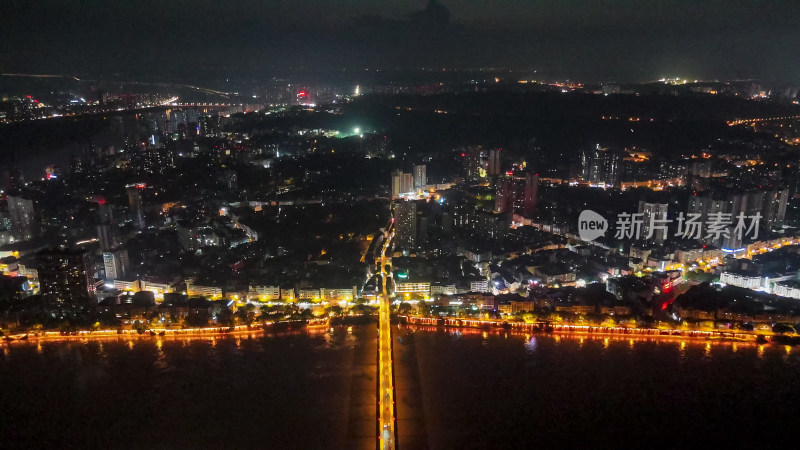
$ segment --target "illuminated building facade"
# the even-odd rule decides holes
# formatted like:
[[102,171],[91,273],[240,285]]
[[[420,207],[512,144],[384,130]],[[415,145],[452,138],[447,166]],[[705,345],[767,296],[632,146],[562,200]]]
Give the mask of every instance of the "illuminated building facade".
[[106,278],[112,280],[125,277],[129,269],[130,263],[129,264],[128,251],[125,249],[119,249],[117,250],[103,252],[103,259]]
[[395,287],[395,291],[396,295],[403,296],[407,294],[411,295],[416,294],[421,295],[426,297],[430,295],[431,287],[431,282],[406,282],[404,283],[396,283]]
[[401,201],[395,203],[394,211],[396,228],[395,235],[395,241],[398,247],[407,249],[415,247],[417,235],[417,204],[413,201]]
[[280,289],[278,286],[256,285],[250,285],[249,287],[248,298],[254,299],[262,301],[272,301],[280,299]]
[[415,165],[413,169],[413,186],[415,191],[423,189],[427,184],[426,165]]
[[392,173],[392,198],[396,200],[402,194],[414,191],[415,179],[413,173],[404,173],[399,170]]

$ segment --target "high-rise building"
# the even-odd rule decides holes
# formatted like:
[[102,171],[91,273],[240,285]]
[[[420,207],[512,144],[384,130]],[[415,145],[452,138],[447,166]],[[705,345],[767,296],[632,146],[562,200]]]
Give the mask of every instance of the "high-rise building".
[[659,167],[659,178],[669,180],[674,180],[675,184],[679,186],[682,186],[686,184],[688,172],[688,164],[669,160],[660,162]]
[[127,249],[119,249],[117,250],[103,252],[103,259],[106,278],[112,280],[126,277],[129,270],[129,261]]
[[11,231],[12,235],[15,239],[24,241],[31,239],[39,234],[39,227],[35,212],[34,203],[31,199],[20,196],[7,195],[7,203],[11,224]]
[[465,178],[470,181],[476,181],[486,176],[486,169],[481,154],[481,147],[466,147],[461,153],[463,167]]
[[421,245],[427,244],[429,241],[428,231],[430,226],[429,223],[429,218],[423,214],[419,215],[417,223],[417,242]]
[[174,164],[166,148],[160,148],[142,143],[134,146],[128,150],[130,153],[130,161],[131,167],[141,174],[151,174],[158,173],[163,174],[165,170]]
[[726,214],[731,223],[728,237],[722,237],[712,240],[702,237],[705,243],[721,247],[725,249],[739,249],[743,247],[744,238],[751,235],[740,237],[731,230],[737,225],[741,214],[747,222],[748,228],[752,218],[760,216],[759,227],[759,233],[763,233],[772,228],[782,226],[785,220],[789,189],[769,191],[749,191],[731,194],[698,196],[690,197],[688,213],[700,214],[699,222],[706,223],[718,213]]
[[141,194],[139,185],[135,185],[131,186],[127,186],[127,190],[129,202],[129,211],[135,227],[140,230],[145,228]]
[[501,172],[501,149],[491,149],[489,152],[489,156],[487,164],[487,171],[488,175],[493,176],[498,176]]
[[392,173],[392,199],[397,199],[402,194],[414,191],[414,176],[410,173],[405,173],[399,170]]
[[667,216],[668,204],[664,203],[649,203],[641,200],[638,205],[638,213],[642,214],[641,218],[642,222],[640,239],[647,239],[651,232],[651,222],[653,226],[652,231],[653,235],[649,239],[659,244],[663,243],[668,234],[665,228]]
[[498,179],[496,183],[495,204],[495,211],[501,213],[512,212],[514,207],[514,196],[515,192],[514,185],[515,184],[513,179],[509,177],[503,177]]
[[502,240],[507,232],[511,224],[512,213],[499,213],[477,210],[467,212],[466,220],[462,221],[462,231],[466,231],[470,235],[475,238],[486,239],[493,239]]
[[99,223],[96,227],[97,233],[97,237],[100,245],[100,249],[104,251],[111,250],[115,245],[114,233],[114,229],[112,225],[107,223]]
[[403,173],[401,187],[403,190],[403,192],[414,192],[414,178],[412,173]]
[[413,169],[413,182],[414,190],[419,190],[424,188],[427,184],[426,165],[415,165]]
[[622,165],[623,159],[620,153],[601,147],[597,144],[596,148],[590,151],[583,152],[581,158],[582,170],[581,177],[585,180],[594,183],[609,186],[616,186],[621,182],[622,176]]
[[781,190],[771,191],[765,192],[764,205],[763,209],[764,213],[765,226],[768,228],[780,227],[784,225],[790,189],[783,189]]
[[403,173],[401,170],[397,170],[392,173],[392,192],[391,190],[392,199],[397,199],[402,191],[402,179]]
[[[716,199],[710,196],[692,196],[689,201],[687,213],[687,222],[693,215],[697,216],[695,221],[705,225],[711,217],[718,217],[719,214],[729,214],[733,209],[732,202],[727,199]],[[719,247],[723,245],[722,237],[712,239],[707,237],[702,226],[699,241],[709,245],[713,245]],[[685,226],[684,233],[691,233],[685,237],[691,238],[695,238],[696,235],[691,235],[694,229]]]
[[453,214],[449,211],[443,211],[441,221],[441,229],[444,234],[449,235],[453,230]]
[[41,294],[54,299],[59,303],[64,304],[75,305],[88,302],[93,294],[93,286],[88,253],[83,250],[59,249],[41,250],[37,255],[37,268]]
[[525,180],[524,195],[524,199],[522,215],[527,218],[532,218],[536,212],[539,178],[538,174],[531,172],[527,172]]
[[396,226],[395,237],[398,247],[406,249],[412,248],[416,245],[417,231],[417,204],[413,201],[398,201],[394,205],[395,228]]
[[201,136],[215,136],[219,134],[221,126],[220,125],[220,115],[207,116],[200,117],[199,122],[199,132]]
[[113,211],[110,204],[106,203],[102,203],[99,207],[98,212],[97,234],[101,250],[108,251],[116,247],[115,223],[113,216]]

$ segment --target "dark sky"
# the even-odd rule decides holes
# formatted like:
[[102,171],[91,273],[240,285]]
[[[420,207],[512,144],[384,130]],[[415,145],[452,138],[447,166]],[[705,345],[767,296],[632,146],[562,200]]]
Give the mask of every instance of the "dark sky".
[[1,0],[0,5],[0,72],[69,73],[202,79],[224,76],[258,77],[279,70],[326,70],[334,68],[384,67],[502,67],[537,70],[544,76],[591,80],[644,80],[670,76],[693,78],[757,78],[786,81],[800,80],[800,0],[441,0],[449,15],[440,8],[424,13],[428,0],[264,0]]

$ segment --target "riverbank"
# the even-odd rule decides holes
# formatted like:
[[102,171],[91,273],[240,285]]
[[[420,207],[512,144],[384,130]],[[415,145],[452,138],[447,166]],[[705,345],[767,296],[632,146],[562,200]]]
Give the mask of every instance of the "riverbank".
[[414,316],[399,316],[400,323],[410,325],[432,326],[450,328],[468,328],[484,330],[501,330],[531,333],[570,334],[608,336],[643,337],[661,339],[696,339],[738,342],[766,343],[770,341],[783,345],[800,345],[800,337],[776,335],[772,333],[760,333],[736,330],[716,330],[712,331],[698,330],[672,329],[629,327],[612,327],[566,324],[555,324],[544,322],[511,322],[499,320],[446,318],[437,318]]
[[68,332],[60,331],[34,331],[11,334],[3,338],[1,342],[50,341],[59,340],[104,340],[120,338],[159,337],[212,337],[254,334],[267,332],[286,331],[304,328],[326,328],[330,325],[328,319],[315,319],[307,321],[284,321],[259,323],[229,327],[162,328],[154,328],[145,330],[125,329],[84,330]]

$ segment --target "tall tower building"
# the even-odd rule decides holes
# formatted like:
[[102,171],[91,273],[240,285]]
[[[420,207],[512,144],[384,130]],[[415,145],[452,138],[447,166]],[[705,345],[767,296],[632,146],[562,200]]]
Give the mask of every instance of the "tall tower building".
[[489,156],[487,166],[487,172],[489,176],[498,176],[501,172],[501,149],[491,149],[489,152]]
[[739,236],[732,232],[732,227],[738,224],[738,219],[740,215],[744,217],[748,226],[753,217],[760,215],[759,234],[764,233],[772,228],[779,227],[784,223],[789,193],[788,189],[769,191],[748,191],[737,193],[718,195],[695,196],[691,197],[689,203],[689,213],[701,214],[701,222],[706,223],[713,214],[719,213],[730,214],[729,218],[732,222],[730,236],[713,240],[704,238],[703,242],[727,249],[741,249],[745,244],[745,240],[754,237],[752,234]]
[[100,245],[100,249],[104,251],[111,250],[115,245],[114,232],[113,225],[106,223],[99,223],[96,227],[97,233],[97,237]]
[[762,213],[765,222],[764,224],[767,229],[776,227],[780,227],[784,225],[786,213],[789,194],[789,189],[781,189],[783,190],[769,191],[764,193]]
[[396,228],[396,241],[398,247],[407,249],[412,248],[416,245],[417,231],[417,204],[413,201],[399,201],[394,204],[394,213]]
[[666,222],[659,222],[667,219],[668,204],[664,203],[648,203],[644,201],[640,201],[638,207],[638,213],[642,213],[641,239],[646,239],[650,233],[650,229],[651,219],[653,222],[653,235],[651,240],[657,243],[663,243],[668,234],[664,232],[665,231],[657,226],[662,225]]
[[399,170],[397,170],[392,173],[392,199],[397,199],[402,194],[414,191],[414,175],[410,173],[405,173]]
[[138,185],[127,186],[127,190],[129,202],[129,211],[135,227],[140,230],[145,228],[141,195]]
[[584,180],[594,183],[603,184],[607,186],[617,186],[621,182],[623,169],[622,164],[623,160],[622,155],[618,152],[603,148],[598,144],[595,149],[583,152],[581,158],[582,169],[581,176]]
[[402,192],[414,192],[414,178],[412,173],[403,173],[401,186]]
[[113,211],[110,204],[104,203],[99,206],[98,213],[97,235],[100,244],[101,250],[106,251],[113,249],[116,245],[116,239],[114,225]]
[[524,192],[524,199],[522,215],[527,218],[532,218],[536,211],[538,192],[539,178],[538,174],[531,172],[526,173]]
[[495,206],[495,211],[501,213],[513,212],[514,202],[514,180],[508,177],[499,178],[496,183]]
[[486,176],[485,165],[481,154],[482,152],[481,147],[468,147],[463,149],[461,155],[464,175],[467,181],[476,181]]
[[39,234],[39,227],[35,212],[33,200],[20,196],[7,195],[7,205],[11,223],[11,232],[15,239],[24,241],[31,239]]
[[58,303],[66,305],[76,305],[88,302],[94,293],[88,253],[82,250],[60,249],[41,250],[37,255],[37,267],[41,294],[55,299]]
[[122,278],[126,276],[129,270],[130,263],[129,262],[128,253],[126,249],[120,249],[116,250],[103,252],[103,259],[106,278],[112,280]]
[[424,188],[427,184],[426,165],[415,165],[413,169],[413,180],[414,190],[419,190]]
[[402,178],[403,172],[398,170],[392,172],[391,179],[392,179],[391,186],[391,196],[393,200],[399,198],[401,191]]

